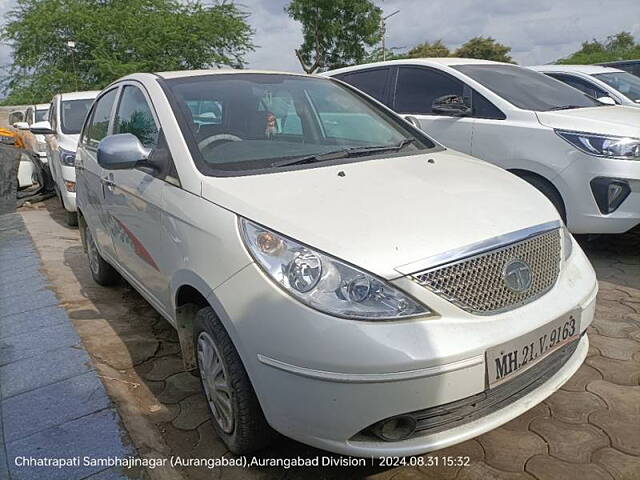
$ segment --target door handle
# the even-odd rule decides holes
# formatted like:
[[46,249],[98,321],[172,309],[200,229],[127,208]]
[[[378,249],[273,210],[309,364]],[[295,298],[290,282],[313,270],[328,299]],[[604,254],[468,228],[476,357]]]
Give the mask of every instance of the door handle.
[[112,174],[108,175],[110,176],[106,176],[101,179],[102,183],[111,191],[115,185]]

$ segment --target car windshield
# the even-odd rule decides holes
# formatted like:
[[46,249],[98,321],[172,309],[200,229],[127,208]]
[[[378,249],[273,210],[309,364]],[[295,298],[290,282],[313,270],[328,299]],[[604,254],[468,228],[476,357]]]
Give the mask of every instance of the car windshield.
[[77,100],[63,100],[61,106],[61,128],[63,133],[68,134],[79,134],[83,124],[85,117],[93,102],[93,99],[79,99]]
[[374,155],[404,155],[435,146],[429,139],[406,127],[402,121],[344,85],[329,79],[280,74],[250,74],[238,73],[179,78],[166,81],[175,112],[180,121],[182,131],[199,166],[207,175],[223,171],[240,173],[281,167],[298,163],[309,163],[344,157],[363,158]]
[[41,109],[35,111],[35,122],[39,122],[42,121],[47,120],[48,114],[49,109]]
[[633,101],[640,103],[640,78],[627,72],[610,72],[612,73],[593,74],[594,77],[604,82]]
[[578,90],[548,76],[538,72],[513,65],[489,64],[467,64],[452,67],[481,84],[515,106],[525,110],[544,111],[568,109],[601,106],[601,103]]

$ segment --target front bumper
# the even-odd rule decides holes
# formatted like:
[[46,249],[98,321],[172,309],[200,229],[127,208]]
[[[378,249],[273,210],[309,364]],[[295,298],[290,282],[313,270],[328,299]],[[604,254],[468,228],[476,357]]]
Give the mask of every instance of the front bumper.
[[[575,159],[554,181],[561,193],[566,207],[568,227],[573,234],[599,233],[623,233],[640,224],[640,161],[634,160],[616,160],[592,156],[578,152]],[[614,212],[607,214],[603,214],[598,206],[590,183],[596,178],[617,179],[622,180],[629,185],[631,192]]]
[[65,182],[70,181],[75,183],[76,179],[75,171],[75,167],[61,166],[62,178],[58,179],[57,183],[57,187],[65,209],[70,212],[77,212],[76,199],[76,191],[69,191],[66,186]]
[[564,266],[555,286],[542,297],[516,310],[486,317],[478,317],[465,312],[406,278],[397,279],[395,283],[439,313],[440,317],[392,322],[368,322],[347,320],[328,316],[302,305],[280,289],[254,264],[249,265],[213,291],[211,300],[239,351],[267,419],[271,426],[282,434],[311,445],[342,454],[363,456],[376,455],[413,455],[455,444],[499,426],[524,412],[558,389],[578,368],[586,356],[588,341],[584,334],[576,349],[563,366],[545,382],[515,402],[470,422],[436,433],[425,432],[403,441],[393,442],[362,438],[359,433],[380,420],[453,402],[481,393],[487,389],[485,351],[491,347],[521,336],[579,307],[581,311],[580,331],[584,332],[593,319],[597,289],[594,271],[577,245],[572,256]]

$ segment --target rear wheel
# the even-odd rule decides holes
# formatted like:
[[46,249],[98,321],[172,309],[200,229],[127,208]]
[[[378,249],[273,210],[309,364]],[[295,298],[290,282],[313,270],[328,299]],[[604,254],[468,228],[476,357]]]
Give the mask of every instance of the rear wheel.
[[95,282],[103,286],[110,286],[118,283],[120,277],[116,270],[102,258],[98,250],[89,228],[88,225],[85,229],[85,235],[90,271]]
[[202,386],[207,399],[214,428],[231,452],[238,454],[247,454],[265,447],[273,441],[276,434],[267,423],[243,364],[228,334],[211,307],[205,307],[198,312],[194,321],[194,344]]

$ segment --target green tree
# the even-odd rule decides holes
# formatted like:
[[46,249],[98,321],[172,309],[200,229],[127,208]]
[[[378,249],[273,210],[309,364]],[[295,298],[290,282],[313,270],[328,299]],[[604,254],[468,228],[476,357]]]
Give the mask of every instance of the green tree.
[[424,42],[417,45],[407,52],[404,58],[417,58],[440,57],[446,57],[450,56],[450,51],[448,47],[444,45],[441,40],[438,40],[434,42]]
[[2,40],[12,46],[12,57],[5,85],[9,93],[6,104],[48,102],[55,93],[77,90],[98,89],[128,73],[205,68],[224,65],[241,68],[244,64],[244,56],[254,48],[251,40],[253,32],[247,22],[246,15],[233,4],[224,2],[206,5],[199,0],[184,2],[173,0],[18,0],[16,7],[7,14],[7,22],[0,34]]
[[580,49],[567,57],[557,61],[557,63],[564,64],[590,64],[611,61],[634,59],[640,58],[640,44],[636,43],[634,38],[629,32],[622,32],[608,37],[603,42],[595,39],[591,41],[583,42]]
[[372,47],[381,40],[381,9],[368,0],[292,0],[285,9],[289,16],[302,24],[303,36],[303,44],[294,51],[306,73],[312,73],[319,68],[337,68],[347,65],[361,63],[367,54],[367,47]]
[[499,43],[491,37],[480,37],[482,36],[472,38],[455,51],[453,56],[457,57],[481,59],[514,63],[512,58],[508,55],[512,48]]
[[358,64],[364,64],[391,60],[406,58],[406,54],[399,53],[394,49],[385,49],[384,56],[383,53],[382,47],[378,47],[368,52],[366,55]]

